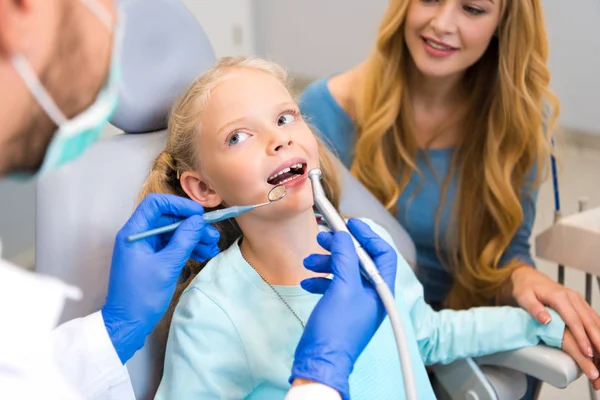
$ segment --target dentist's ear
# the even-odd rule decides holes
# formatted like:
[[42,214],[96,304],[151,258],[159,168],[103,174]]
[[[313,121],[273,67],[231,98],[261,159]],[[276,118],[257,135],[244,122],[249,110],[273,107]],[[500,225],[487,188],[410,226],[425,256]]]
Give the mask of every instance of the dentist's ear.
[[180,183],[186,194],[193,200],[197,202],[206,208],[212,208],[222,204],[222,199],[210,186],[202,177],[199,173],[192,171],[186,171],[181,174]]

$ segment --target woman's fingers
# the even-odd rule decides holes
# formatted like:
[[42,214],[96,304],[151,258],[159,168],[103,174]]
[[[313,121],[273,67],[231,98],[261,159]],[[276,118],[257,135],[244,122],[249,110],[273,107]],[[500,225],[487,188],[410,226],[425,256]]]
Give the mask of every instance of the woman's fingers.
[[571,300],[584,326],[588,338],[591,342],[593,348],[600,349],[600,318],[593,308],[588,304],[583,296],[576,292],[572,291],[570,294]]
[[562,289],[558,294],[555,290],[551,295],[543,295],[539,297],[539,300],[553,308],[562,318],[583,354],[589,357],[593,357],[593,350],[585,328],[577,311],[573,305],[569,295],[567,293],[567,289],[562,288]]
[[[563,350],[572,357],[579,367],[588,378],[593,381],[599,381],[598,383],[600,386],[600,375],[597,368],[591,358],[586,356],[585,354],[581,352],[577,343],[575,339],[568,328],[565,331],[563,339]],[[596,382],[593,383],[596,385]]]
[[539,322],[544,325],[548,324],[551,320],[551,316],[542,302],[536,297],[535,293],[531,290],[523,294],[518,300],[518,305],[527,311]]

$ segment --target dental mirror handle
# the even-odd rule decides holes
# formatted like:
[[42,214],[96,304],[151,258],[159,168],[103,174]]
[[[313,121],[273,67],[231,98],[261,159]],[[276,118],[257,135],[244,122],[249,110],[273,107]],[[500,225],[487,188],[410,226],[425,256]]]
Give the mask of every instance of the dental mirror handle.
[[205,213],[203,216],[204,221],[207,223],[213,223],[238,216],[257,207],[256,205],[252,205],[248,206],[234,206]]
[[[215,223],[230,218],[238,216],[257,207],[268,204],[270,203],[262,203],[264,204],[245,206],[234,206],[223,209],[213,211],[203,214],[203,220],[207,223]],[[184,220],[162,227],[150,230],[137,234],[132,235],[127,238],[128,243],[152,236],[169,232],[174,231]]]

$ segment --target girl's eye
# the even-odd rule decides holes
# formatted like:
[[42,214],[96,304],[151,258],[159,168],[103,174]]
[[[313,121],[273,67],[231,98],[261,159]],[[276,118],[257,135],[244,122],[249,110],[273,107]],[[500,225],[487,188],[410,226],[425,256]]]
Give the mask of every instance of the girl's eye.
[[233,133],[229,138],[228,141],[228,146],[232,146],[236,144],[240,143],[247,139],[247,138],[251,136],[247,133],[241,131]]
[[277,122],[278,126],[280,126],[294,122],[297,118],[296,113],[289,111],[284,113],[279,117],[279,118]]
[[471,6],[467,6],[469,5],[465,6],[464,5],[464,10],[468,13],[477,16],[485,13],[485,10]]

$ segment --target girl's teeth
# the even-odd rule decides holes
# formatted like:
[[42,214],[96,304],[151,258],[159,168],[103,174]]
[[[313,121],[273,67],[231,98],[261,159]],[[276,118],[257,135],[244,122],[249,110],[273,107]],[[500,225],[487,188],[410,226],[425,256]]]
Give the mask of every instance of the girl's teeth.
[[279,185],[283,184],[294,179],[298,178],[299,176],[300,175],[295,175],[291,177],[284,180],[277,185]]
[[290,172],[291,168],[301,168],[302,166],[301,162],[296,164],[291,166],[292,167],[284,168],[284,169],[268,178],[268,180],[271,180],[284,173]]
[[427,43],[431,46],[436,49],[443,50],[452,50],[451,48],[444,46],[438,44],[429,40],[427,40]]

